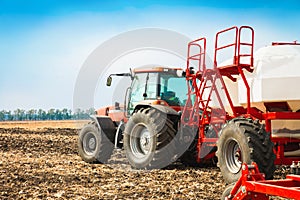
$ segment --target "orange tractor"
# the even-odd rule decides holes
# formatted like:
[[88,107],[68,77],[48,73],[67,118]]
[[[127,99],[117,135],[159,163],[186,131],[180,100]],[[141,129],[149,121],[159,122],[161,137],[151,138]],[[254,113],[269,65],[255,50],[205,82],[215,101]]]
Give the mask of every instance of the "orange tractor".
[[128,160],[133,167],[141,169],[146,168],[159,168],[164,167],[174,161],[176,146],[174,139],[177,133],[180,119],[180,111],[184,108],[187,91],[186,80],[183,69],[175,69],[163,67],[150,67],[152,68],[135,69],[132,73],[116,74],[111,74],[107,80],[107,85],[110,86],[112,81],[112,76],[127,76],[132,79],[132,83],[126,94],[125,108],[117,103],[114,107],[108,107],[97,110],[97,116],[92,116],[92,122],[84,127],[81,131],[79,137],[79,151],[82,158],[88,162],[98,162],[105,163],[111,156],[114,147],[124,147]]
[[[290,164],[294,161],[300,161],[300,156],[296,154],[300,149],[299,145],[300,139],[293,131],[287,132],[280,137],[273,137],[272,132],[272,121],[277,120],[291,120],[296,121],[300,119],[300,113],[292,109],[288,101],[284,98],[279,101],[266,101],[260,104],[253,101],[253,84],[249,85],[249,80],[255,80],[250,75],[257,71],[254,66],[254,32],[252,28],[247,26],[229,28],[219,32],[216,35],[214,60],[212,66],[207,66],[206,49],[206,38],[201,38],[188,43],[187,65],[186,70],[162,67],[157,67],[142,69],[135,69],[132,73],[112,74],[107,81],[107,85],[111,85],[113,75],[130,77],[132,82],[126,93],[126,98],[124,106],[117,104],[113,107],[107,107],[98,110],[96,116],[91,116],[92,122],[81,129],[78,142],[79,152],[84,161],[106,163],[110,157],[114,148],[124,148],[128,160],[132,167],[139,169],[163,168],[178,159],[184,163],[192,165],[201,164],[217,160],[219,167],[226,182],[231,183],[238,180],[242,171],[242,163],[249,164],[256,162],[260,172],[264,173],[267,179],[272,179],[276,164]],[[232,48],[233,59],[225,64],[218,64],[218,58],[220,51]],[[234,41],[225,43],[219,42],[225,34],[231,34]],[[236,95],[242,95],[241,99],[246,99],[240,102],[236,101]],[[235,83],[239,83],[239,94],[235,92]],[[295,44],[276,44],[278,46],[293,45]],[[248,36],[246,40],[244,35]]]

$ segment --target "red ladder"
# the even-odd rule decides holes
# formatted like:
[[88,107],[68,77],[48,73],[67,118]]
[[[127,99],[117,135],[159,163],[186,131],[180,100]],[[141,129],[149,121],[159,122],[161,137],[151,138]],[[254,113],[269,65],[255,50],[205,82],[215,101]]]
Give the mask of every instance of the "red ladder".
[[[188,43],[188,53],[187,57],[186,78],[187,82],[188,90],[186,105],[184,108],[183,113],[183,122],[185,125],[194,126],[198,126],[199,120],[199,101],[197,100],[200,95],[200,89],[197,84],[198,81],[206,70],[206,60],[205,62],[206,54],[206,38],[203,37],[195,40]],[[192,99],[193,96],[195,96],[195,100]],[[196,66],[192,66],[194,65],[196,61]],[[196,69],[193,68],[196,67]]]
[[[236,81],[234,75],[241,75],[247,88],[247,81],[244,75],[243,70],[253,71],[253,49],[254,33],[252,28],[247,26],[243,26],[239,28],[234,27],[221,31],[216,34],[214,64],[213,69],[206,69],[206,38],[202,38],[192,41],[188,44],[188,53],[187,60],[186,77],[188,88],[188,95],[185,107],[184,107],[181,120],[183,127],[185,125],[199,129],[199,135],[197,148],[198,152],[198,161],[200,161],[201,149],[202,145],[215,145],[218,138],[218,133],[223,123],[230,117],[236,117],[237,114],[222,76],[228,76],[231,80]],[[233,62],[228,65],[219,67],[217,64],[217,53],[226,48],[233,48]],[[226,32],[234,32],[234,41],[231,43],[223,45],[219,45],[219,39],[221,34]],[[233,116],[229,116],[225,111],[224,99],[221,99],[225,96],[233,112]],[[251,37],[250,42],[242,42],[242,34],[246,29],[250,31]],[[214,138],[208,138],[205,129],[208,125],[212,126],[215,132]],[[212,99],[214,98],[218,104],[218,107],[212,108]],[[243,46],[248,47],[248,53],[244,53]],[[247,93],[249,90],[249,103],[250,101],[250,89],[248,86]],[[242,57],[247,58],[248,62],[244,62]],[[196,65],[192,65],[192,61],[196,61]],[[195,54],[192,49],[197,50]]]

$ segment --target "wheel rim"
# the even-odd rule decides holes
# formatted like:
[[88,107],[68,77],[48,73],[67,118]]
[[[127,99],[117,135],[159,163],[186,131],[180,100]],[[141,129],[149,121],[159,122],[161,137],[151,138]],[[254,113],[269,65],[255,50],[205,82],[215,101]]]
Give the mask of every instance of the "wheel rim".
[[224,154],[225,159],[227,167],[230,172],[235,174],[239,172],[241,168],[242,164],[242,156],[241,152],[240,147],[237,141],[233,139],[229,140],[225,143]]
[[86,154],[91,155],[94,153],[97,145],[96,144],[96,138],[93,133],[89,132],[85,134],[83,138],[83,149]]
[[134,156],[141,158],[148,154],[150,151],[152,144],[152,138],[150,137],[150,133],[147,127],[143,124],[137,124],[133,129],[130,136],[130,144],[131,152],[132,152]]

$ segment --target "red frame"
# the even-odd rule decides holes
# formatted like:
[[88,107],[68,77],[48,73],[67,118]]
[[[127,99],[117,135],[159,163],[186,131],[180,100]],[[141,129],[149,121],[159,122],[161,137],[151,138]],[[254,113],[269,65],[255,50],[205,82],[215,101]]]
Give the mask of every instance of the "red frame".
[[[245,26],[237,27],[236,26],[220,31],[216,34],[214,58],[214,69],[207,69],[205,64],[206,50],[206,39],[202,38],[192,41],[188,45],[188,50],[186,76],[188,87],[188,96],[186,105],[183,110],[182,117],[182,124],[199,128],[199,135],[197,148],[198,152],[198,163],[203,159],[208,159],[212,157],[211,153],[204,158],[200,159],[201,146],[215,146],[218,139],[218,134],[213,138],[207,138],[205,135],[205,129],[207,125],[212,125],[216,133],[218,133],[226,121],[239,116],[248,117],[265,121],[266,131],[271,132],[272,130],[271,125],[273,120],[300,120],[300,112],[292,112],[289,110],[281,112],[263,112],[256,108],[251,106],[251,98],[250,87],[243,71],[253,72],[254,29],[249,26]],[[223,79],[224,76],[235,82],[237,76],[241,76],[247,92],[247,108],[239,107],[234,106],[229,93]],[[300,157],[284,157],[284,145],[290,142],[300,142],[300,139],[282,138],[271,138],[275,145],[274,151],[276,155],[275,165],[281,164],[290,165],[294,161],[300,161]],[[225,110],[221,97],[221,93],[216,86],[216,81],[220,81],[222,88],[233,114],[231,115],[222,113],[212,109],[209,105],[213,92],[216,94],[221,110]],[[233,61],[230,65],[222,66],[218,66],[217,60],[219,52],[227,48],[233,48]],[[220,44],[219,40],[224,33],[233,33],[233,42],[228,44]],[[198,61],[197,71],[191,70],[191,60]],[[242,36],[247,30],[250,34],[249,41],[242,41]],[[192,54],[191,49],[197,47],[199,51],[195,54]],[[242,62],[241,59],[246,57],[248,62]],[[217,113],[216,116],[212,117],[212,112]],[[267,105],[269,106],[276,106],[276,103]],[[244,53],[245,49],[249,49],[247,53]],[[192,96],[195,96],[195,101],[192,100]],[[209,94],[206,98],[204,93]],[[198,114],[201,110],[202,114]]]
[[278,180],[265,180],[264,174],[260,173],[258,167],[256,163],[252,163],[249,167],[246,163],[242,165],[242,175],[238,181],[235,184],[229,196],[225,198],[228,200],[256,199],[264,200],[270,199],[268,195],[273,196],[281,196],[279,197],[298,199],[300,198],[300,175],[286,175],[286,179]]

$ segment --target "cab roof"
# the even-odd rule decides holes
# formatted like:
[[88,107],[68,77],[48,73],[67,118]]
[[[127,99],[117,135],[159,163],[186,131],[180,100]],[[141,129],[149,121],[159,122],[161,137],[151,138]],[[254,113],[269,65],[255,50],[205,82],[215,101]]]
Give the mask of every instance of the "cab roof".
[[177,70],[184,70],[181,68],[175,68],[160,66],[156,66],[154,67],[149,67],[137,68],[132,71],[135,73],[140,73],[155,72],[173,72]]

